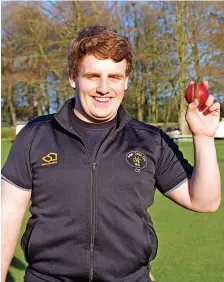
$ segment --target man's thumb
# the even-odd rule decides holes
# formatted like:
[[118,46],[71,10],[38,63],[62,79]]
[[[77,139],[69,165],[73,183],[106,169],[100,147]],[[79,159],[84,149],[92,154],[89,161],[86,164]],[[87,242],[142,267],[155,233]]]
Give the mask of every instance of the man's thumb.
[[198,99],[194,99],[194,101],[193,102],[189,104],[190,109],[194,110],[198,108],[199,106],[199,100]]

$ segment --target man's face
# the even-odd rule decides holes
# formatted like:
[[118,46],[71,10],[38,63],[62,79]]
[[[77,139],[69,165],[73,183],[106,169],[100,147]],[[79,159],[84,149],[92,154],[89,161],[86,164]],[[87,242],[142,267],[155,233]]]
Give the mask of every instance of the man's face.
[[76,97],[75,112],[78,117],[84,121],[97,123],[109,121],[115,117],[124,95],[124,92],[127,88],[128,77],[126,77],[126,70],[127,64],[126,60],[116,63],[110,59],[100,60],[91,55],[89,55],[83,59],[80,66],[78,75],[74,78],[70,78],[70,82],[72,87],[76,88]]

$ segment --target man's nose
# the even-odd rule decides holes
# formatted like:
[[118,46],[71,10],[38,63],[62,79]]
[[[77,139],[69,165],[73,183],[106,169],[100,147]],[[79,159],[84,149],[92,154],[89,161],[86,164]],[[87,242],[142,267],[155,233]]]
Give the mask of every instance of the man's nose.
[[102,78],[98,81],[97,90],[96,88],[97,93],[104,94],[105,94],[109,93],[109,89],[108,80],[107,78]]

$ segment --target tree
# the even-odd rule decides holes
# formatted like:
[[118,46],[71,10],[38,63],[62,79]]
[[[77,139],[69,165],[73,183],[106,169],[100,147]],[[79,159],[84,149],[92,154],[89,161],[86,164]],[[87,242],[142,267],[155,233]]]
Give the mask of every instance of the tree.
[[222,63],[223,53],[223,3],[219,2],[131,2],[123,1],[119,2],[79,1],[48,1],[46,2],[4,2],[2,6],[2,108],[5,116],[10,116],[11,123],[15,125],[17,118],[30,119],[38,115],[46,114],[54,112],[70,97],[74,96],[74,90],[69,86],[67,60],[67,49],[69,44],[76,36],[78,31],[85,26],[95,24],[104,24],[116,29],[122,34],[128,36],[133,47],[134,67],[129,80],[129,87],[124,99],[124,104],[129,113],[140,120],[147,122],[163,122],[178,121],[183,132],[187,132],[187,126],[185,119],[186,103],[184,97],[186,85],[192,79],[205,79],[209,81],[209,90],[219,101],[223,101],[223,68]]

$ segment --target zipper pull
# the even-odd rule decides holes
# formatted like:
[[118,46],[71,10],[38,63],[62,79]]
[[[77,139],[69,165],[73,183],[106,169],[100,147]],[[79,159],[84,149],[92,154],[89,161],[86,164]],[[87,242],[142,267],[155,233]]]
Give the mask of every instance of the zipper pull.
[[95,161],[93,164],[92,162],[92,166],[95,171],[96,165]]

